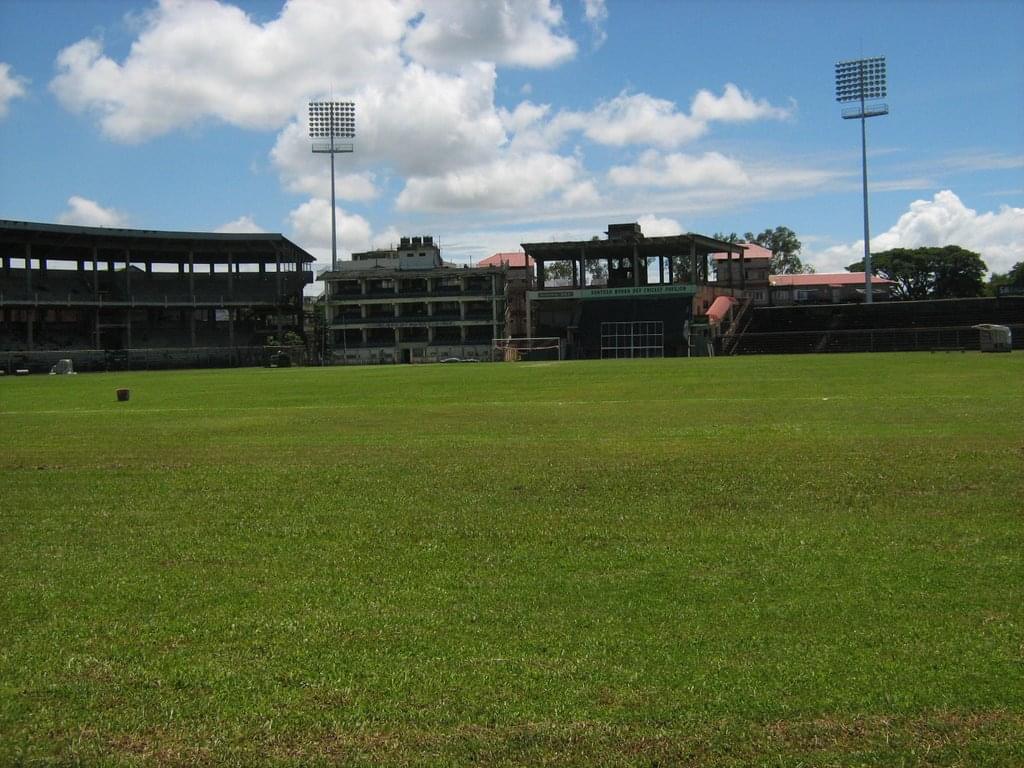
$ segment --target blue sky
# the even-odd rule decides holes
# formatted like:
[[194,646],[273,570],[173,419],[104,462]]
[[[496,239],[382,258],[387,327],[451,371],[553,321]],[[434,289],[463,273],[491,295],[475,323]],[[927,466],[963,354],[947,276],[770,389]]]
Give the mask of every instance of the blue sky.
[[742,232],[784,225],[798,232],[806,259],[823,272],[855,261],[862,249],[859,124],[842,120],[833,96],[833,65],[837,60],[884,54],[888,59],[890,114],[867,122],[873,249],[954,243],[981,252],[990,268],[1003,272],[1024,255],[1024,2],[648,2],[521,0],[493,4],[471,0],[298,0],[275,2],[68,0],[0,0],[0,218],[173,230],[257,230],[281,232],[326,261],[330,251],[329,167],[325,156],[310,154],[304,123],[306,101],[330,95],[357,101],[357,152],[338,157],[339,246],[342,253],[387,244],[406,234],[434,234],[449,259],[468,262],[526,241],[585,238],[601,233],[609,222],[640,220],[648,234]]

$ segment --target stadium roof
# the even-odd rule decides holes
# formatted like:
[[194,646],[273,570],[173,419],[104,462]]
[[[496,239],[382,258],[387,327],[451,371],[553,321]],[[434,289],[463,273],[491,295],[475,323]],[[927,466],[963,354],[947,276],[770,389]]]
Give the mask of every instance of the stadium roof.
[[89,259],[93,248],[105,252],[101,260],[109,260],[109,251],[132,252],[133,261],[160,263],[181,263],[191,251],[195,263],[228,263],[229,255],[236,261],[259,262],[274,262],[281,251],[287,254],[285,261],[311,263],[314,257],[279,233],[216,233],[140,230],[0,220],[0,245],[12,258],[24,257],[24,252],[10,252],[10,245],[32,245],[32,257],[59,260]]
[[[842,273],[822,273],[800,274],[770,275],[769,282],[772,287],[830,286],[861,285],[865,284],[865,272],[844,272]],[[892,285],[896,282],[874,275],[871,281],[873,285]]]
[[679,235],[650,237],[640,235],[634,239],[596,239],[577,241],[522,243],[523,249],[534,258],[547,261],[579,259],[582,251],[587,259],[629,257],[635,252],[641,257],[674,256],[689,255],[692,249],[699,256],[720,252],[738,251],[742,246],[693,233]]

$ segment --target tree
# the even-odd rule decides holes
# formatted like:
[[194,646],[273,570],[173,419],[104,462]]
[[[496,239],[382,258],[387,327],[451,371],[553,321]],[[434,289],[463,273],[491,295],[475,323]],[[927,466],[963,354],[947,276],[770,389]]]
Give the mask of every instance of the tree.
[[757,244],[771,251],[772,255],[769,266],[769,274],[799,274],[814,273],[814,268],[810,265],[805,265],[799,257],[802,246],[800,241],[792,230],[783,226],[779,226],[774,229],[767,229],[756,235],[748,231],[742,238],[734,232],[729,234],[717,233],[711,236],[716,239],[731,243],[739,243],[744,242]]
[[800,252],[803,245],[792,230],[783,226],[778,226],[773,230],[767,229],[756,236],[749,232],[745,234],[746,241],[755,243],[771,251],[772,255],[769,270],[771,274],[805,274],[814,272],[814,268],[810,265],[805,265],[800,258]]
[[[571,280],[573,273],[573,266],[572,261],[553,261],[545,264],[545,280]],[[607,269],[600,261],[596,260],[588,260],[586,264],[587,273],[590,277],[592,281],[600,281],[607,278]]]
[[1007,286],[1024,287],[1024,261],[1016,263],[1007,273],[992,273],[987,286],[989,295],[997,295],[998,289],[1003,286]]
[[712,238],[721,241],[731,243],[740,243],[741,239],[737,233],[733,232],[728,234],[720,233],[716,233],[712,235]]
[[[920,300],[925,299],[956,298],[982,296],[985,291],[983,278],[987,268],[980,255],[955,245],[940,247],[927,247],[912,249],[892,249],[872,255],[872,273],[895,281],[894,295],[899,298]],[[864,264],[863,260],[847,266],[850,271],[864,271]]]

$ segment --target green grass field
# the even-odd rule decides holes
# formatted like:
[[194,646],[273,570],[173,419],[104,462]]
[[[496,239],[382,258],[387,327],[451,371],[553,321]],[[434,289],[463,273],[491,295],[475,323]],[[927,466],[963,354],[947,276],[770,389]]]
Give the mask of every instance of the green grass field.
[[[1024,355],[896,354],[560,363],[134,373],[0,379],[0,765],[520,765],[1021,765],[1024,755]],[[121,385],[133,391],[129,403],[114,401]]]

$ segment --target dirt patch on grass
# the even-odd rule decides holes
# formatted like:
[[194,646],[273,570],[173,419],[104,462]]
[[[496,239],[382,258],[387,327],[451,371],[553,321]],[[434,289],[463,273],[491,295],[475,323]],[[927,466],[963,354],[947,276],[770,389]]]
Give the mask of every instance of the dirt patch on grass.
[[281,743],[269,754],[285,764],[385,765],[472,764],[480,767],[549,763],[572,766],[737,766],[769,764],[818,765],[901,764],[930,766],[971,764],[966,747],[984,741],[984,751],[998,764],[1012,765],[1020,746],[1018,736],[1024,732],[1024,715],[998,711],[968,714],[944,712],[914,718],[894,717],[823,718],[805,721],[783,721],[762,725],[727,720],[653,729],[597,722],[552,723],[537,722],[506,726],[458,726],[448,729],[403,731],[359,729],[322,734],[316,738]]
[[951,749],[955,751],[980,740],[1011,744],[1024,734],[1024,714],[997,710],[980,713],[937,712],[919,717],[859,717],[851,719],[823,718],[805,721],[780,721],[764,727],[765,744],[774,752],[797,753],[827,752],[841,754],[866,751],[877,752],[883,748],[897,752],[912,751],[921,755],[938,754]]

